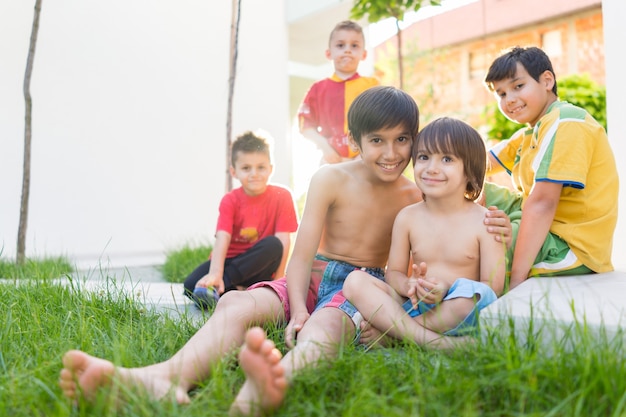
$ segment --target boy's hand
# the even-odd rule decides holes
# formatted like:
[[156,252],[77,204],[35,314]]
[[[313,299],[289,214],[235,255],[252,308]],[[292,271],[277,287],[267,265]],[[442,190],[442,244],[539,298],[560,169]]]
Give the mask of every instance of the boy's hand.
[[443,299],[448,290],[448,289],[445,285],[441,283],[435,278],[430,277],[428,278],[421,278],[417,279],[418,284],[419,284],[416,288],[417,295],[419,299],[428,304],[435,304],[440,303]]
[[485,214],[484,224],[487,226],[487,231],[494,235],[494,239],[499,242],[504,242],[507,248],[510,248],[512,241],[512,227],[509,216],[504,211],[499,209],[495,206],[490,206]]
[[427,265],[425,262],[421,262],[419,265],[415,264],[412,265],[412,276],[408,280],[408,288],[407,295],[415,309],[417,305],[420,300],[420,296],[418,295],[419,279],[424,279],[427,272]]
[[212,287],[217,289],[219,294],[223,294],[225,287],[223,277],[213,274],[209,273],[203,277],[196,283],[196,287],[203,287],[205,288]]
[[288,348],[292,349],[295,345],[297,334],[302,328],[304,324],[310,316],[309,312],[304,311],[304,312],[292,314],[291,320],[289,322],[285,330],[285,342]]

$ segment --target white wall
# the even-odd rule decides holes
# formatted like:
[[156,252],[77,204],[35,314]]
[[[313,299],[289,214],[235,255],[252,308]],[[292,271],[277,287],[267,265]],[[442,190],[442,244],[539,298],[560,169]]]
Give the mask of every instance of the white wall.
[[614,241],[613,260],[615,268],[626,272],[626,166],[623,161],[626,155],[626,133],[623,120],[623,110],[626,106],[626,85],[623,81],[623,76],[626,72],[626,61],[623,55],[623,26],[626,19],[626,3],[621,0],[602,0],[603,13],[606,71],[607,101],[607,114],[609,138],[617,161],[620,178],[619,215]]
[[[187,242],[212,241],[219,199],[225,190],[225,135],[231,2],[209,2],[189,0],[145,0],[94,2],[59,0],[43,3],[31,90],[33,98],[33,137],[32,176],[27,249],[27,256],[67,255],[81,267],[134,265],[161,262],[165,251]],[[286,30],[283,0],[243,1],[233,134],[262,126],[277,139],[274,182],[290,183],[287,134],[289,121],[286,67]],[[35,0],[7,0],[0,3],[0,242],[3,257],[15,257],[21,187],[24,120],[23,80]]]

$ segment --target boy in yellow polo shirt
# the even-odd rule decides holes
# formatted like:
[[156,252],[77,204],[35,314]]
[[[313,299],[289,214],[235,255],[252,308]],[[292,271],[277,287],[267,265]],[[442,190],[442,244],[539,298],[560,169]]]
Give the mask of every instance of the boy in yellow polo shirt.
[[510,270],[510,289],[514,288],[529,277],[540,275],[570,275],[612,271],[611,255],[618,210],[618,176],[614,157],[605,130],[585,110],[558,99],[555,74],[548,56],[537,47],[514,47],[496,59],[492,64],[485,79],[486,87],[496,95],[500,109],[507,118],[526,125],[507,140],[503,141],[490,150],[489,156],[492,172],[504,169],[510,174],[519,195],[493,186],[486,187],[485,196],[488,205],[495,205],[509,214],[513,224],[514,240]]

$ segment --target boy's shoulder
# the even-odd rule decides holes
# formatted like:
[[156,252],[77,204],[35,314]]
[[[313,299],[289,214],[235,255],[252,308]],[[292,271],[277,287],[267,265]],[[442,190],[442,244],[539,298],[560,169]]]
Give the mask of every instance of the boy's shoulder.
[[561,123],[566,122],[584,122],[596,124],[597,122],[589,112],[584,108],[565,101],[558,100],[551,104],[546,113],[542,118],[542,125],[551,124],[557,122]]
[[372,181],[367,174],[367,169],[364,165],[361,160],[355,160],[332,164],[327,164],[320,167],[313,176],[311,183],[321,188],[324,188],[328,192],[340,195],[352,190],[361,188]]
[[327,164],[323,165],[313,174],[312,181],[326,183],[334,183],[341,184],[345,182],[346,177],[352,176],[352,173],[355,171],[353,161],[352,161],[335,164]]

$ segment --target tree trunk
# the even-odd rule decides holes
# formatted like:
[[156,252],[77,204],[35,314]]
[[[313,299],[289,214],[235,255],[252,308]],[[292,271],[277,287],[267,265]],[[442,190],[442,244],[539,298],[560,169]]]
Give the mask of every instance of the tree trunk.
[[17,243],[16,263],[21,266],[25,260],[25,245],[28,216],[30,185],[31,149],[32,135],[32,100],[30,92],[30,84],[36,47],[40,13],[42,0],[36,0],[28,55],[24,81],[23,90],[25,101],[25,127],[24,144],[23,167],[23,176],[19,223]]
[[232,189],[232,179],[229,170],[231,164],[232,120],[232,114],[236,73],[236,69],[238,50],[238,41],[240,17],[241,5],[241,0],[232,0],[232,7],[231,28],[230,45],[230,57],[229,82],[227,116],[226,129],[226,170],[225,175],[226,179],[226,183],[225,187],[227,192]]
[[395,20],[397,32],[397,45],[398,65],[399,87],[403,91],[404,81],[403,63],[402,44],[402,35],[401,37],[402,32],[400,28],[400,21],[396,18]]

